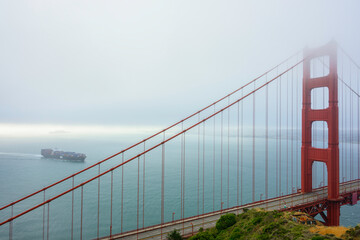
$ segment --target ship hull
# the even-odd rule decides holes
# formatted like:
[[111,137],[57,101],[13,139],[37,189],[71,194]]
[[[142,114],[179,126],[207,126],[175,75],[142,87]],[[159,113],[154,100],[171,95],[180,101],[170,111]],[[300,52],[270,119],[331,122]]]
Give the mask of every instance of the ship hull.
[[86,157],[86,155],[82,153],[69,152],[59,151],[55,151],[51,149],[42,149],[41,151],[41,155],[45,158],[55,159],[59,159],[75,161],[84,161]]

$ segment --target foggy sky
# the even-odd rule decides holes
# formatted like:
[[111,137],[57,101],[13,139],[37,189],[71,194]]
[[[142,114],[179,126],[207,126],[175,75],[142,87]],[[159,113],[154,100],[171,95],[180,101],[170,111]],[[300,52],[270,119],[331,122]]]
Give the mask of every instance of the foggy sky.
[[334,39],[360,63],[360,1],[237,1],[187,0],[183,1],[159,0],[146,0],[82,1],[70,0],[54,1],[44,0],[14,1],[0,0],[0,123],[23,124],[46,124],[149,125],[153,124],[168,125],[210,103],[242,85],[306,46],[315,47]]

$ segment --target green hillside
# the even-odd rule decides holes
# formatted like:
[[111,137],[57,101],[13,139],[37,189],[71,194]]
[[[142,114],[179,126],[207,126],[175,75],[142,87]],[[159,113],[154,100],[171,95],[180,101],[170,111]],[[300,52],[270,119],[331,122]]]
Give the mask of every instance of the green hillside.
[[[215,240],[227,239],[231,240],[244,239],[248,240],[253,239],[259,240],[272,239],[310,239],[314,240],[329,239],[360,239],[360,227],[357,227],[349,229],[344,227],[324,227],[321,223],[302,213],[271,211],[266,211],[258,209],[254,209],[250,210],[244,209],[244,213],[239,215],[231,214],[225,214],[216,222],[216,227],[201,231],[188,239],[193,240],[206,240],[204,239]],[[175,237],[176,233],[174,231],[171,236],[169,234],[168,239],[180,239]]]

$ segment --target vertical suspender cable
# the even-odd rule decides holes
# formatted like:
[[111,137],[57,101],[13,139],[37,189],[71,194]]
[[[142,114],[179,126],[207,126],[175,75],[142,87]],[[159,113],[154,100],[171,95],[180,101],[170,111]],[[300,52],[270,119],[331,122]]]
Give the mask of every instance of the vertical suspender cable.
[[[301,89],[302,78],[300,77],[299,76],[299,67],[296,68],[297,76],[297,84],[296,99],[298,100],[296,103],[297,107],[296,108],[296,137],[297,141],[296,152],[296,187],[299,188],[299,150],[301,145],[299,143],[301,143],[301,138],[299,137],[300,135],[301,124],[299,120],[299,113],[301,110],[300,108],[301,104],[301,100],[299,97],[299,95],[301,96],[301,92],[300,93],[298,92],[302,90]],[[297,60],[298,62],[298,57]]]
[[286,194],[288,194],[289,186],[289,76],[287,72],[286,76],[287,80],[286,78]]
[[[279,108],[279,79],[276,83],[276,104],[275,102],[276,108],[276,165],[276,172],[275,177],[276,175],[276,196],[279,196],[279,168],[278,170],[279,162],[279,152],[278,154],[279,146]],[[277,74],[278,76],[278,73]]]
[[[72,191],[72,215],[71,230],[71,240],[73,240],[73,231],[74,227],[73,229],[74,223],[74,191]],[[72,188],[74,188],[74,177],[72,177]]]
[[[228,108],[228,127],[227,146],[228,150],[227,157],[227,164],[228,162],[227,171],[228,169],[227,174],[227,208],[229,208],[229,201],[230,181],[230,170],[229,172],[230,166],[230,108]],[[230,95],[228,98],[228,105],[230,105]]]
[[[357,130],[357,146],[358,164],[358,168],[357,179],[360,179],[360,111],[360,99],[358,96],[357,101],[357,121],[358,125]],[[357,71],[357,85],[358,93],[360,93],[360,86],[359,81],[360,83],[359,72],[359,68]]]
[[[143,202],[143,213],[142,225],[143,229],[145,227],[144,222],[145,224],[145,167],[146,169],[145,160],[145,153],[143,155],[143,193],[142,195],[143,199],[142,204]],[[146,141],[144,141],[144,146],[143,151],[145,152],[146,146]]]
[[[45,239],[45,205],[43,205],[43,240]],[[44,191],[43,202],[45,202],[45,190],[44,189],[43,193]],[[72,217],[73,215],[73,206],[72,208]],[[73,222],[72,220],[72,224],[73,226]],[[72,198],[73,200],[73,195]]]
[[83,186],[81,186],[81,211],[80,226],[80,239],[82,239],[82,235],[83,221]]
[[282,153],[282,130],[281,132],[282,128],[281,121],[282,116],[281,112],[282,104],[281,105],[282,97],[282,88],[281,84],[282,76],[280,76],[279,83],[280,81],[279,88],[279,193],[282,197],[283,193],[282,195],[281,183],[282,179],[281,177],[282,173],[281,169]]
[[[341,160],[342,164],[342,176],[340,180],[340,182],[343,182],[345,175],[345,169],[344,164],[345,158],[344,160],[345,152],[345,131],[346,131],[344,127],[345,127],[345,108],[346,106],[344,101],[344,97],[345,93],[344,90],[344,86],[345,85],[341,84],[342,88],[341,102],[342,102],[342,140],[342,152],[341,156],[342,156]],[[344,59],[342,56],[342,72],[341,70],[342,79],[344,79]]]
[[[352,150],[352,143],[353,137],[352,139],[353,125],[352,127],[353,119],[353,113],[352,109],[353,107],[353,103],[352,98],[353,94],[350,92],[349,96],[350,100],[350,126],[349,130],[350,134],[349,144],[350,146],[350,180],[353,180],[353,160],[352,155],[353,157]],[[349,69],[350,83],[349,83],[351,90],[352,88],[352,77],[351,62],[349,65],[350,71]]]
[[[253,137],[252,142],[253,140],[252,147],[252,202],[256,201],[255,200],[255,95],[256,93],[254,91],[253,95]],[[256,89],[256,86],[254,81],[254,90]]]
[[237,106],[237,206],[239,206],[239,174],[240,176],[239,167],[240,154],[239,150],[240,144],[239,139],[239,135],[240,115],[240,108],[239,110],[240,105],[238,101]]
[[49,227],[50,223],[50,201],[48,204],[47,220],[47,240],[49,240],[49,239],[50,235],[49,237],[50,225]]
[[[99,217],[100,213],[100,176],[98,179],[98,202],[97,209],[98,207],[97,212],[97,239],[99,239],[99,227],[100,215]],[[98,167],[98,174],[100,174],[100,165],[102,164],[99,164]]]
[[[185,151],[186,147],[185,140],[185,133],[184,133],[180,136],[182,136],[181,147],[181,156],[182,161],[181,166],[181,217],[183,225],[184,226],[185,210],[185,157],[186,153]],[[183,129],[183,122],[182,124],[182,131]],[[184,232],[184,227],[183,228],[183,234]]]
[[[214,119],[213,132],[213,211],[215,211],[215,151],[216,153],[215,148],[215,136],[216,124],[215,126],[216,122],[216,116],[214,116],[213,119]],[[216,107],[214,104],[214,114],[216,111]]]
[[[140,157],[138,157],[137,160],[138,160],[137,163],[137,171],[138,169],[137,174],[137,231],[139,228],[139,209],[140,203],[139,205],[140,197]],[[138,235],[137,233],[137,237],[138,239]]]
[[[198,150],[197,148],[198,153],[197,160],[198,160],[197,177],[197,215],[199,215],[199,207],[200,197],[199,193],[200,191],[200,127],[201,127],[199,124],[198,129]],[[200,122],[200,112],[198,115],[198,122]]]
[[202,195],[202,212],[204,215],[205,211],[205,126],[206,122],[204,122],[203,125],[203,167],[202,165],[203,170],[201,171],[203,171],[202,176],[202,183],[203,187],[202,185],[203,190]]
[[[121,176],[121,234],[123,231],[123,211],[124,213],[123,208],[123,199],[124,193],[123,195],[124,191],[123,192],[124,188],[124,165],[122,165],[121,168],[122,173]],[[124,153],[122,153],[122,164],[124,161]]]
[[294,83],[293,85],[294,80],[293,69],[291,71],[291,193],[294,193],[293,189],[294,185],[293,178],[294,178],[293,165],[293,151],[294,133],[294,123],[293,118],[294,100]]
[[[13,221],[10,221],[9,224],[9,240],[12,240],[13,230]],[[11,219],[13,216],[13,206],[15,205],[12,205],[11,208]]]
[[[268,85],[266,85],[266,90],[265,88],[266,93],[265,100],[265,126],[266,124],[265,131],[265,199],[268,199],[268,111],[269,113],[268,108]],[[267,83],[267,73],[265,76],[265,80]]]
[[[163,142],[162,147],[162,156],[161,173],[161,224],[165,223],[164,222],[164,194],[165,176],[165,145]],[[164,133],[164,142],[165,140],[165,131]],[[162,230],[162,227],[161,228]]]
[[220,180],[221,184],[219,185],[221,185],[221,189],[220,193],[221,197],[221,209],[222,211],[223,197],[223,193],[222,189],[223,185],[223,111],[221,111],[221,162],[220,160],[221,164],[221,172],[220,176],[221,182]]
[[[240,179],[240,200],[241,206],[243,203],[243,101],[241,101],[241,161],[240,172],[241,170]],[[243,89],[241,95],[243,96]]]
[[113,208],[113,171],[111,171],[111,192],[110,207],[110,239],[112,235],[112,224]]
[[[347,114],[346,107],[346,89],[344,85],[345,84],[341,84],[343,85],[343,122],[344,126],[343,131],[343,145],[344,149],[343,154],[343,182],[346,181],[347,169],[347,154],[346,156],[347,148],[346,150],[347,144],[346,145],[347,137],[347,128],[346,124],[347,118],[346,119]],[[343,80],[345,81],[344,77]],[[343,74],[345,73],[344,71]]]
[[[184,138],[182,133],[181,138],[181,179],[180,183],[181,187],[181,210],[180,208],[181,212],[181,219],[183,219],[183,173],[184,169],[183,171],[184,151],[183,153],[184,147],[183,148],[184,142]],[[181,130],[183,131],[183,121],[182,124]]]
[[184,142],[184,146],[183,144],[184,150],[184,155],[183,166],[184,164],[183,170],[184,168],[183,172],[184,176],[183,177],[183,189],[184,187],[183,192],[183,215],[184,219],[186,217],[185,214],[185,201],[186,197],[185,199],[186,182],[186,133],[183,134]]
[[[347,106],[348,125],[346,129],[348,130],[347,141],[347,149],[348,155],[347,159],[348,165],[348,169],[349,169],[347,174],[348,176],[347,180],[351,180],[351,95],[352,95],[350,91],[347,89],[348,93],[349,91],[348,98],[349,96],[348,100],[349,102]],[[351,86],[351,73],[349,70],[349,76],[348,85]],[[350,65],[351,67],[351,64]]]

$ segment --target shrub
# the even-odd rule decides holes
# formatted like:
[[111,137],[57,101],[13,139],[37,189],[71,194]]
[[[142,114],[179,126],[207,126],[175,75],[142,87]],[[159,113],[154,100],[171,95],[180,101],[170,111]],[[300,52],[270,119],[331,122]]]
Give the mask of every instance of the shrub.
[[174,230],[170,232],[167,236],[167,240],[182,240],[182,236],[180,234],[178,230],[174,229]]
[[263,233],[259,235],[257,239],[260,240],[268,240],[272,238],[268,235],[269,234],[264,233]]
[[269,224],[265,227],[264,226],[263,233],[270,233],[274,231],[272,230],[279,228],[280,224],[276,222],[273,222]]
[[242,235],[243,234],[241,230],[239,229],[241,228],[235,227],[232,232],[230,236],[229,240],[233,240],[240,239],[240,238]]
[[323,236],[315,236],[310,240],[324,240],[329,239]]
[[263,219],[263,217],[261,216],[255,216],[251,221],[252,224],[255,225],[259,224]]
[[204,228],[203,230],[203,227],[200,227],[199,230],[199,232],[203,232]]
[[211,229],[207,229],[206,232],[207,232],[214,238],[216,238],[219,232],[216,228],[209,228]]
[[356,237],[360,236],[360,228],[359,226],[355,226],[357,227],[351,228],[350,229],[346,231],[347,235],[349,235],[351,237]]
[[283,216],[283,212],[279,212],[278,210],[275,210],[272,212],[274,217],[277,218]]
[[235,224],[236,222],[236,215],[232,213],[228,214],[226,214],[220,217],[216,224],[216,229],[220,231],[225,229]]
[[197,234],[189,238],[189,240],[213,240],[214,238],[210,232],[206,231],[204,232],[200,232]]

